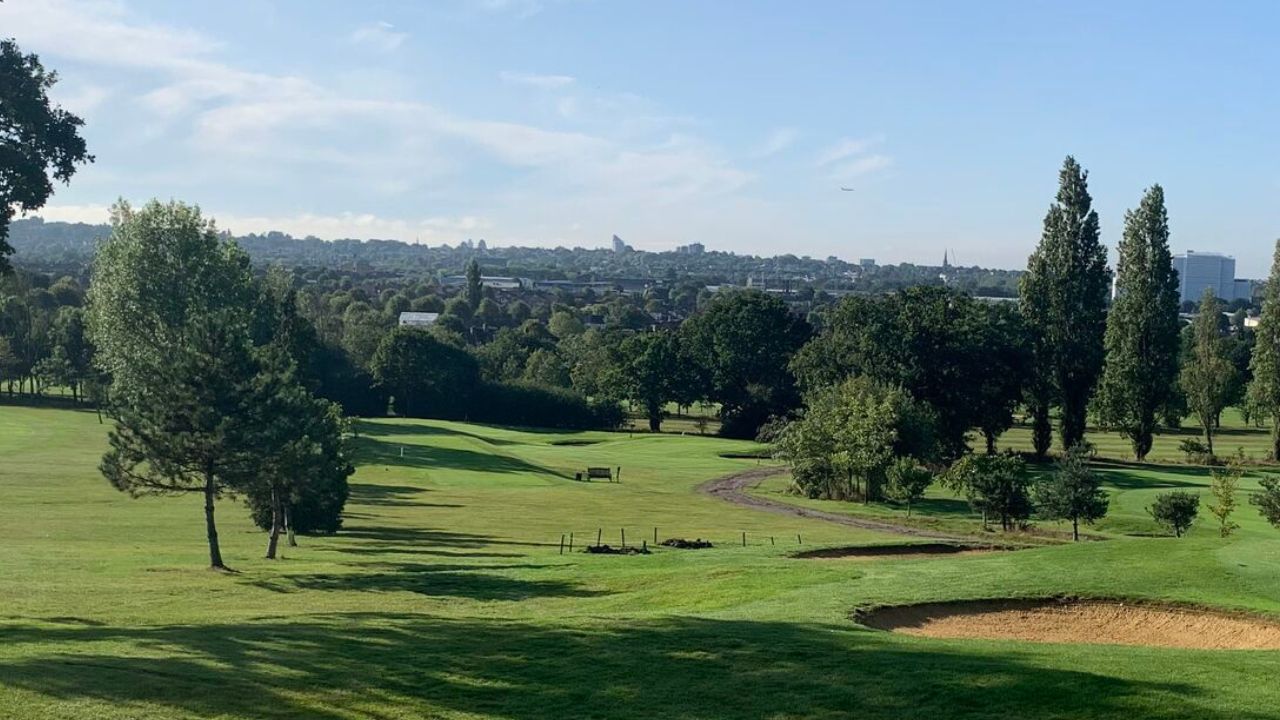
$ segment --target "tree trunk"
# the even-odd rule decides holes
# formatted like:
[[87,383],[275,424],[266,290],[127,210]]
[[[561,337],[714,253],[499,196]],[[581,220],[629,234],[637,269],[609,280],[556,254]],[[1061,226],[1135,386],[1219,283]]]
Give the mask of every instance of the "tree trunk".
[[266,555],[266,559],[276,559],[282,519],[282,515],[279,498],[274,487],[271,492],[271,526],[269,536],[269,540]]
[[1212,422],[1211,421],[1203,423],[1203,430],[1206,440],[1208,451],[1210,456],[1214,456],[1213,437]]
[[207,537],[209,547],[210,565],[211,569],[227,570],[221,555],[214,515],[215,509],[215,495],[216,487],[214,477],[211,471],[206,471],[204,492],[205,504],[205,513]]
[[987,455],[996,455],[996,441],[995,434],[990,432],[985,432],[986,450]]
[[288,503],[284,503],[284,512],[283,510],[284,521],[287,533],[287,543],[289,547],[297,547],[295,532],[291,516],[291,507]]
[[1086,428],[1087,408],[1085,399],[1066,397],[1062,401],[1060,427],[1062,449],[1067,450],[1083,440]]
[[1079,526],[1078,517],[1073,516],[1072,520],[1073,526],[1073,541],[1079,542]]

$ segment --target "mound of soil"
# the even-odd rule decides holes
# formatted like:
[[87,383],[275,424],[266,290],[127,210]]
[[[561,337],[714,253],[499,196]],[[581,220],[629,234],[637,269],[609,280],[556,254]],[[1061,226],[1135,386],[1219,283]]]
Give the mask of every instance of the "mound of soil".
[[670,538],[658,543],[663,546],[681,549],[703,549],[712,548],[713,544],[709,541],[700,539],[690,540],[679,538]]
[[790,557],[802,559],[874,558],[892,556],[926,556],[979,553],[1016,549],[1017,548],[988,545],[953,543],[905,543],[899,544],[822,548],[794,553]]
[[1181,606],[1102,600],[1057,599],[991,600],[923,604],[880,608],[860,613],[854,619],[868,627],[919,636],[946,638],[1018,640],[1033,642],[1106,644],[1195,649],[1280,649],[1280,622],[1252,616]]
[[646,546],[636,547],[638,546],[613,547],[606,544],[600,545],[589,545],[582,551],[591,554],[613,554],[618,555],[651,554]]

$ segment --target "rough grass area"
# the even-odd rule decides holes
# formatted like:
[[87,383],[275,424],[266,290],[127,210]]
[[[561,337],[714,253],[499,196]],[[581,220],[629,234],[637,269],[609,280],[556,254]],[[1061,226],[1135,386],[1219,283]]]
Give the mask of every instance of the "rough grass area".
[[[1280,706],[1280,651],[1233,652],[916,637],[867,629],[848,619],[853,608],[1009,597],[1091,596],[1188,603],[1280,618],[1280,536],[1242,506],[1240,535],[1223,541],[1203,526],[1184,540],[1116,535],[1109,542],[1046,545],[1017,552],[883,559],[870,563],[800,562],[788,556],[799,549],[902,542],[899,537],[732,505],[694,490],[711,478],[757,466],[720,455],[753,446],[697,436],[519,431],[455,423],[390,420],[361,423],[347,526],[335,537],[305,538],[278,563],[261,560],[265,542],[239,503],[225,499],[217,509],[232,575],[207,572],[200,505],[197,497],[131,499],[109,488],[96,471],[106,432],[91,412],[0,407],[0,717],[31,719],[421,718],[928,718],[1264,718]],[[1116,468],[1117,521],[1140,531],[1144,497],[1173,482],[1201,486],[1208,475]],[[648,539],[652,555],[621,557],[577,552],[597,537],[614,546],[625,527],[628,545]],[[574,483],[571,474],[589,466],[622,466],[622,483]],[[652,546],[657,536],[711,539],[715,547],[695,552]],[[574,534],[574,552],[559,553],[561,535]],[[594,440],[592,445],[556,445],[563,440]]]

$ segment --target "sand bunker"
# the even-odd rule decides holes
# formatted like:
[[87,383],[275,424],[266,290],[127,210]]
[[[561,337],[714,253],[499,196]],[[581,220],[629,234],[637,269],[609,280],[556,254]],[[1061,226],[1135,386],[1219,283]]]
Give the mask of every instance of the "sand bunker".
[[985,545],[953,543],[908,543],[902,544],[842,547],[834,548],[824,548],[794,553],[792,558],[809,559],[864,559],[894,556],[926,556],[970,554],[1015,549],[1017,548]]
[[995,600],[926,604],[881,608],[860,613],[854,619],[868,627],[913,635],[941,638],[1002,639],[1036,642],[1107,644],[1196,649],[1280,649],[1280,623],[1251,616],[1184,607],[1116,601],[1058,599],[1039,600]]

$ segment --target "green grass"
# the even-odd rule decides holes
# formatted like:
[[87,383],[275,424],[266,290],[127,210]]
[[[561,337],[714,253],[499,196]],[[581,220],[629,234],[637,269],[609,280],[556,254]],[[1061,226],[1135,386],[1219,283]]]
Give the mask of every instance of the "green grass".
[[[31,718],[719,718],[1274,717],[1280,700],[1278,652],[1197,652],[1121,647],[928,640],[867,631],[847,619],[855,606],[946,599],[1074,594],[1178,600],[1280,615],[1280,536],[1243,508],[1240,535],[1223,541],[1202,527],[1185,540],[1133,537],[1007,553],[862,562],[788,559],[798,532],[806,545],[888,542],[891,537],[728,505],[693,492],[699,482],[757,464],[720,455],[752,449],[752,444],[678,435],[531,432],[443,422],[392,420],[362,423],[346,530],[333,538],[305,538],[278,563],[260,559],[265,543],[237,502],[223,501],[218,512],[231,576],[207,571],[198,497],[128,499],[110,488],[95,471],[106,431],[89,412],[0,406],[0,717]],[[560,535],[572,531],[579,546],[603,527],[606,542],[651,540],[655,525],[660,536],[711,537],[717,548],[628,557],[558,554]],[[1115,533],[1141,530],[1141,508],[1154,485],[1185,477],[1166,469],[1116,470]],[[622,484],[574,483],[571,474],[590,465],[622,466]]]
[[[1229,408],[1221,415],[1222,426],[1214,435],[1215,451],[1222,456],[1230,456],[1241,450],[1251,460],[1266,460],[1271,450],[1270,429],[1266,426],[1261,428],[1243,423],[1237,408]],[[1189,416],[1179,429],[1163,431],[1157,434],[1147,460],[1153,462],[1183,462],[1184,456],[1178,449],[1178,444],[1185,438],[1204,440],[1202,432],[1194,416]],[[1134,460],[1130,441],[1116,432],[1105,432],[1094,429],[1088,433],[1087,439],[1095,445],[1099,456],[1119,460]],[[1033,446],[1030,425],[1015,425],[999,439],[999,447],[1031,452]],[[1058,443],[1055,426],[1055,443]]]

